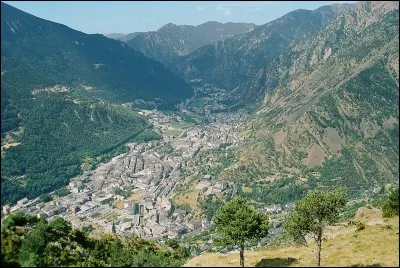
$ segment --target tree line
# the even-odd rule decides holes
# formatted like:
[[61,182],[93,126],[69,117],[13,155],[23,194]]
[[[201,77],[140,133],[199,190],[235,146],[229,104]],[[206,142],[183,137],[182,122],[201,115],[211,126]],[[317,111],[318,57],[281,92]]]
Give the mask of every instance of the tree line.
[[71,228],[71,223],[59,217],[49,222],[43,218],[39,219],[33,216],[16,213],[7,216],[2,223],[1,236],[1,267],[57,267],[61,266],[80,267],[104,267],[108,266],[125,267],[158,267],[163,266],[170,267],[181,266],[190,255],[189,251],[178,244],[170,242],[165,246],[135,236],[129,237],[123,237],[112,234],[101,235],[97,238],[89,236],[85,231]]

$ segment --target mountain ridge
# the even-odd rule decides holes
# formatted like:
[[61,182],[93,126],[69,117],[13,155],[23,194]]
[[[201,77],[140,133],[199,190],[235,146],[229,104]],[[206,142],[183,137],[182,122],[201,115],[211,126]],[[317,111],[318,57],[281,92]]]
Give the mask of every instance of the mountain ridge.
[[260,98],[264,92],[246,92],[253,77],[257,76],[260,71],[282,52],[287,50],[292,43],[305,38],[310,38],[331,20],[346,10],[352,9],[354,5],[350,4],[345,4],[338,7],[325,6],[314,10],[295,10],[277,19],[260,26],[248,33],[242,34],[202,47],[188,55],[177,59],[173,64],[175,72],[179,73],[186,79],[194,79],[199,78],[209,83],[213,83],[217,85],[231,90],[235,89],[235,93],[232,96],[233,102],[240,103],[247,99],[249,103]]
[[165,66],[169,66],[176,57],[185,55],[204,45],[211,43],[214,41],[221,40],[239,33],[248,32],[257,27],[255,24],[249,23],[222,23],[211,21],[198,25],[199,26],[183,25],[178,25],[171,23],[169,23],[163,26],[156,31],[147,32],[135,34],[135,36],[128,40],[123,40],[135,50],[142,52],[145,55],[151,58],[162,62]]
[[[84,82],[120,90],[128,98],[133,92],[135,96],[149,99],[159,97],[172,98],[168,90],[178,90],[177,96],[190,96],[191,90],[189,86],[175,75],[166,70],[160,63],[147,58],[142,53],[132,50],[122,42],[111,40],[99,34],[88,35],[70,28],[64,25],[41,19],[2,3],[2,34],[5,38],[2,44],[2,58],[17,58],[34,67],[39,64],[41,69],[45,70],[58,80],[72,82]],[[171,77],[160,79],[142,79],[157,75]],[[64,68],[64,73],[60,76],[58,71],[53,71],[58,68]],[[57,40],[57,43],[50,44],[51,40]],[[2,63],[2,70],[8,68]],[[17,19],[13,19],[12,16],[21,16]],[[152,71],[146,72],[144,66]],[[85,80],[78,76],[85,76]],[[158,83],[162,79],[164,83]],[[34,36],[41,37],[33,39]],[[158,92],[154,95],[152,91]],[[77,74],[81,73],[86,75]]]

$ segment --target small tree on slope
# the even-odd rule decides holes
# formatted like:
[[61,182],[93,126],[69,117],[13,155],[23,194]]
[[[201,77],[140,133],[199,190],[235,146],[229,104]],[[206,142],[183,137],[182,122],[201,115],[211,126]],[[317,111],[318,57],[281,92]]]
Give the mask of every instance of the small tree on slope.
[[383,213],[383,217],[392,217],[398,215],[399,215],[399,187],[391,192],[389,196],[384,202],[382,208]]
[[269,223],[268,216],[258,211],[253,207],[248,204],[246,199],[240,197],[234,199],[227,203],[217,211],[214,220],[216,226],[216,230],[223,238],[219,241],[224,245],[235,245],[239,247],[240,251],[240,265],[244,268],[244,248],[247,240],[257,240],[267,235]]
[[[283,225],[286,234],[295,239],[296,241],[306,245],[314,254],[316,258],[316,264],[319,268],[321,259],[322,236],[326,226],[332,225],[338,221],[340,212],[346,203],[345,194],[343,190],[336,190],[327,192],[319,191],[314,191],[308,194],[301,200],[295,202],[295,208]],[[317,245],[316,251],[308,245],[306,238],[309,237],[313,238]]]

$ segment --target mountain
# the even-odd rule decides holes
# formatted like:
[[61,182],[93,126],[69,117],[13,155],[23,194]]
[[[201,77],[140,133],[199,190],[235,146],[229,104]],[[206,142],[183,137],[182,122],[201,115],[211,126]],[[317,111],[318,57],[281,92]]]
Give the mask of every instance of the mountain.
[[[232,104],[242,103],[244,100],[248,103],[253,103],[263,97],[264,92],[252,91],[246,90],[251,86],[251,82],[254,77],[260,75],[263,71],[275,58],[288,49],[291,44],[302,39],[309,39],[320,30],[339,15],[348,10],[353,8],[353,4],[343,4],[341,5],[324,6],[313,11],[307,10],[297,10],[289,13],[280,18],[258,27],[255,30],[204,46],[186,56],[178,58],[173,65],[175,71],[187,79],[201,78],[204,82],[216,84],[217,86],[232,90],[231,94]],[[263,76],[263,79],[271,79],[271,73],[267,76]]]
[[105,36],[112,39],[120,40],[123,41],[120,39],[126,36],[126,35],[119,33],[109,33],[111,34],[106,34]]
[[127,41],[133,38],[143,32],[136,32],[128,34],[113,33],[105,35],[106,37],[122,41],[126,42]]
[[24,197],[32,198],[67,184],[70,178],[78,174],[84,169],[82,164],[88,162],[93,165],[104,159],[124,150],[123,144],[129,141],[141,141],[159,138],[145,118],[130,108],[144,102],[147,107],[171,108],[182,99],[193,94],[193,90],[181,79],[164,68],[161,63],[152,60],[133,50],[121,41],[112,40],[101,35],[88,35],[59,24],[33,16],[1,2],[1,159],[1,168],[2,202],[14,202]]
[[197,26],[183,25],[177,25],[170,23],[153,32],[149,32],[132,34],[126,36],[124,41],[132,48],[155,60],[159,61],[167,66],[171,64],[172,60],[179,56],[184,56],[205,45],[231,37],[237,34],[249,32],[256,28],[256,25],[249,23],[221,23],[213,21],[210,21]]
[[[192,94],[191,88],[182,80],[168,71],[159,63],[149,59],[142,54],[134,51],[122,42],[110,39],[98,34],[88,35],[59,24],[43,20],[2,3],[2,71],[11,72],[10,68],[17,62],[34,68],[38,75],[42,75],[56,83],[84,83],[97,87],[107,88],[115,98],[125,101],[142,98],[146,100],[154,100],[159,97],[166,104],[173,103]],[[8,79],[6,74],[2,79]]]
[[[318,187],[346,186],[351,196],[360,196],[366,191],[382,185],[398,183],[399,171],[399,3],[394,2],[358,2],[355,9],[344,13],[320,30],[315,37],[293,44],[289,50],[279,55],[260,77],[253,80],[254,90],[267,93],[259,110],[242,128],[242,134],[246,137],[246,144],[237,151],[238,162],[223,174],[223,178],[248,178],[254,181],[274,175],[270,178],[285,178],[285,187],[273,193],[267,190],[276,182],[267,187],[252,183],[253,191],[250,195],[258,201],[266,201],[267,199],[287,197],[292,200],[301,197],[305,190]],[[267,79],[261,78],[271,73],[277,78],[273,84]]]

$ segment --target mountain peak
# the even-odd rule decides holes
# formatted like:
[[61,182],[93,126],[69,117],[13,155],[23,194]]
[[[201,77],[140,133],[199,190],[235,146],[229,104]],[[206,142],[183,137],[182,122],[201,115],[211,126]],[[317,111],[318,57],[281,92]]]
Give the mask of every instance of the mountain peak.
[[179,26],[173,23],[169,23],[165,25],[158,29],[157,32],[159,32],[165,30],[169,30],[175,28],[176,28]]
[[223,25],[223,23],[215,21],[208,21],[206,22],[198,25],[198,26],[213,25]]

